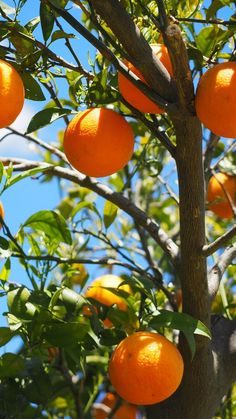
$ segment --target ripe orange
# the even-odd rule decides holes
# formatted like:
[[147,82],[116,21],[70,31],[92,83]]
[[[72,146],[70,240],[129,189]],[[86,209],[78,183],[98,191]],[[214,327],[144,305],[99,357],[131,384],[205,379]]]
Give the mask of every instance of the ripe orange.
[[208,208],[212,211],[217,215],[222,218],[230,219],[234,217],[231,205],[227,197],[227,193],[235,206],[236,204],[236,176],[231,176],[225,173],[217,173],[216,176],[211,176],[208,186],[207,194]]
[[[97,301],[109,307],[115,304],[117,305],[119,309],[124,311],[127,310],[127,304],[122,297],[117,295],[110,290],[105,288],[114,288],[114,290],[122,290],[130,294],[131,290],[128,284],[120,285],[123,281],[122,278],[112,274],[108,274],[98,278],[91,283],[86,292],[85,296],[88,298],[92,298]],[[107,328],[112,326],[111,320],[105,318],[104,323]],[[88,312],[86,311],[83,313],[88,314]]]
[[[2,203],[0,201],[0,216],[3,221],[4,218],[4,208]],[[2,228],[2,224],[0,219],[0,228]]]
[[236,131],[235,114],[234,112],[236,100],[236,62],[224,62],[216,65],[204,73],[200,80],[197,88],[195,105],[196,103],[196,110],[198,117],[203,124],[215,134],[221,136],[229,138],[236,138]]
[[0,107],[1,111],[0,116],[0,129],[9,126],[17,117],[21,111],[24,103],[25,92],[23,83],[21,78],[15,68],[7,62],[0,59]]
[[104,108],[91,108],[77,114],[73,120],[69,124],[66,130],[64,138],[64,151],[70,163],[79,171],[89,176],[102,177],[110,175],[121,169],[127,164],[133,153],[134,143],[134,135],[131,127],[124,117],[112,110]]
[[109,376],[112,384],[119,395],[124,399],[131,403],[138,405],[148,405],[160,402],[171,396],[176,390],[180,384],[182,379],[184,366],[182,357],[179,351],[172,342],[157,333],[145,331],[139,331],[127,337],[119,343],[112,355],[109,365]]
[[[165,111],[152,101],[143,93],[130,81],[122,74],[118,72],[118,81],[119,89],[121,93],[125,100],[140,111],[146,113],[162,114]],[[155,55],[162,63],[166,68],[171,75],[173,74],[171,61],[168,52],[167,48],[162,44],[153,44],[151,46]],[[126,61],[124,61],[129,70],[133,72],[141,81],[145,82],[144,78],[140,71],[132,64]]]
[[[123,402],[119,408],[116,411],[113,417],[113,419],[135,419],[137,414],[137,407],[133,405],[126,403]],[[117,400],[117,396],[112,393],[107,393],[105,397],[102,401],[101,403],[108,407],[108,408],[113,409]],[[99,408],[96,408],[94,412],[93,418],[96,419],[106,419],[109,412]]]

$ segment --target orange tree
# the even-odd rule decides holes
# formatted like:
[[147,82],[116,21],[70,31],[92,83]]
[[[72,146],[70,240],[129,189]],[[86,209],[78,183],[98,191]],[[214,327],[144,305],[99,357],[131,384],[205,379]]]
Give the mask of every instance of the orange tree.
[[[236,375],[235,262],[235,140],[229,137],[235,128],[235,27],[234,2],[229,0],[195,1],[159,0],[150,2],[146,0],[48,0],[34,1],[33,15],[29,21],[24,14],[32,2],[26,0],[0,1],[0,59],[14,66],[23,81],[27,100],[38,101],[39,112],[34,115],[25,134],[10,126],[2,136],[1,145],[6,137],[13,134],[37,148],[39,156],[34,160],[1,155],[1,202],[19,184],[27,178],[50,184],[55,177],[61,189],[61,199],[56,208],[43,209],[22,220],[16,231],[11,228],[10,215],[1,209],[1,298],[7,300],[7,309],[3,312],[8,324],[0,328],[0,345],[10,344],[13,337],[20,336],[23,345],[17,350],[6,349],[0,359],[0,418],[91,418],[96,405],[112,418],[125,401],[118,399],[108,377],[108,362],[115,347],[129,335],[144,331],[162,334],[177,345],[184,361],[184,372],[180,386],[171,396],[161,402],[139,407],[139,414],[146,418],[201,419],[236,417],[234,384]],[[130,146],[125,157],[123,129],[111,119],[101,125],[106,132],[105,139],[99,130],[99,120],[86,124],[86,139],[78,133],[81,117],[76,117],[77,112],[96,107],[118,112],[125,127],[129,124],[134,132],[135,148],[131,159]],[[105,305],[85,294],[89,281],[104,274],[117,274],[133,291],[129,294],[119,287],[108,290],[124,300],[127,310],[120,310],[116,303]],[[69,163],[77,164],[77,156],[91,168],[105,165],[108,148],[109,169],[114,166],[113,174],[101,179],[92,178],[77,170]],[[137,94],[136,87],[161,111],[153,114],[141,112],[125,90]],[[195,92],[200,76],[212,67],[231,61],[226,73],[215,71],[202,82],[197,94],[197,113],[206,126],[202,126],[195,112]],[[152,44],[165,44],[171,61],[171,76],[152,50]],[[62,127],[54,138],[42,139],[39,130],[60,118]],[[11,262],[14,258],[23,267],[25,279],[21,281],[11,276]],[[102,403],[105,393],[114,393],[118,401],[111,411]],[[8,90],[5,84],[0,88],[2,122],[9,103],[1,95]],[[75,118],[66,135],[71,148],[69,155],[62,145],[66,126]],[[172,374],[165,373],[161,385],[164,391]],[[213,176],[215,187],[206,195],[207,184]],[[86,145],[73,148],[74,137]],[[229,182],[222,182],[218,173],[224,173]],[[18,96],[11,93],[12,108]],[[122,162],[118,169],[115,163],[121,154]],[[104,319],[111,321],[108,329],[105,325]],[[123,96],[119,90],[121,75]],[[115,137],[114,151],[110,145]],[[83,60],[85,49],[90,51]]]

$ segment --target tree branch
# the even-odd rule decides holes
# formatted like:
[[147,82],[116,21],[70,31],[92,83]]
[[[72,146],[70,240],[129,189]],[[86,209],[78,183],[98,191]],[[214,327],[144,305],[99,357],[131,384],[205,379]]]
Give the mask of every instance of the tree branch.
[[115,192],[107,186],[94,178],[90,178],[74,170],[63,168],[59,166],[55,166],[41,162],[32,161],[9,157],[0,157],[0,159],[4,165],[11,163],[14,165],[13,169],[17,171],[23,171],[37,167],[48,168],[47,173],[60,178],[66,179],[82,186],[86,187],[116,205],[130,216],[146,230],[167,255],[175,266],[178,264],[179,252],[178,247],[160,226],[152,219],[146,215],[146,213],[136,206],[122,194]]
[[[128,70],[125,64],[115,56],[111,50],[101,41],[90,32],[68,12],[55,6],[50,0],[47,0],[47,2],[53,10],[57,13],[79,33],[101,52],[102,55],[115,66],[115,68],[119,71],[153,101],[155,102],[164,109],[175,108],[175,104],[176,96],[174,95],[175,89],[171,82],[169,74],[163,65],[155,56],[151,48],[134,24],[132,20],[117,0],[112,0],[111,2],[118,6],[119,11],[117,18],[116,26],[119,28],[119,35],[122,35],[123,41],[128,40],[130,35],[135,33],[135,40],[134,42],[138,40],[138,44],[133,45],[131,39],[128,43],[129,49],[124,45],[128,53],[134,52],[135,56],[131,53],[130,61],[138,60],[138,62],[135,61],[135,66],[139,68],[148,84],[142,82],[135,74]],[[109,26],[113,29],[111,25],[111,20],[113,21],[115,10],[112,5],[112,14],[109,5],[109,11],[107,11],[106,18],[103,15],[104,20],[109,19]],[[123,13],[127,15],[129,24],[127,33],[125,33],[124,24],[125,25]],[[104,1],[102,6],[108,5],[111,1]],[[91,2],[96,10],[95,2],[91,1]],[[138,51],[133,51],[134,46]],[[122,42],[122,40],[118,35],[118,39]],[[122,25],[119,24],[122,18]],[[122,13],[121,17],[119,13]]]
[[208,245],[203,246],[202,250],[202,254],[205,256],[207,256],[211,255],[220,248],[226,245],[236,234],[236,223],[231,229],[218,238],[212,243]]
[[232,262],[236,256],[236,244],[235,244],[225,250],[219,257],[217,262],[215,264],[211,269],[208,275],[209,292],[210,300],[211,301],[213,301],[218,291],[221,279],[224,273],[227,268]]
[[230,320],[222,316],[214,315],[212,318],[212,346],[213,352],[215,356],[215,362],[219,384],[221,387],[225,386],[225,391],[227,391],[230,385],[235,382],[236,376],[236,318]]

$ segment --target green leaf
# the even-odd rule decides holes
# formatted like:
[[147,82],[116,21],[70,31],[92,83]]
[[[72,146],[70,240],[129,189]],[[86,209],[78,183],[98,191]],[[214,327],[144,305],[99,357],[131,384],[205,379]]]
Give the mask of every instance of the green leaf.
[[100,344],[106,346],[112,346],[117,344],[126,337],[126,335],[124,331],[116,329],[104,329],[100,331]]
[[65,220],[61,215],[54,211],[44,210],[36,213],[29,217],[23,225],[22,227],[29,227],[38,231],[42,232],[51,240],[58,243],[63,242],[71,245],[72,241],[70,231]]
[[69,34],[61,30],[58,30],[53,33],[51,38],[51,42],[53,42],[59,39],[67,38],[67,39],[71,38],[75,38],[75,35],[73,34]]
[[82,201],[77,204],[71,212],[70,216],[73,218],[80,210],[87,209],[97,214],[100,220],[101,220],[101,217],[99,212],[96,207],[96,205],[92,202],[86,201]]
[[197,47],[205,57],[211,56],[215,49],[218,48],[219,42],[227,39],[230,35],[230,31],[226,31],[222,29],[215,25],[214,25],[203,28],[196,37],[196,43]]
[[48,108],[41,111],[34,115],[30,122],[28,127],[26,131],[26,134],[28,134],[48,125],[58,119],[66,115],[72,114],[70,113],[73,112],[69,109],[64,109],[53,107],[55,108]]
[[15,8],[11,7],[2,1],[0,1],[0,7],[3,11],[4,13],[8,15],[15,14],[16,11]]
[[40,167],[42,168],[37,167],[36,168],[30,169],[19,174],[9,179],[6,184],[4,188],[4,190],[5,190],[11,186],[24,179],[31,176],[35,176],[37,174],[48,170],[48,168],[44,167],[46,168]]
[[232,1],[230,0],[213,0],[207,9],[206,14],[206,19],[208,20],[211,18],[216,17],[217,11],[222,8],[226,6],[227,5],[229,6]]
[[51,9],[51,7],[47,4],[45,2],[41,1],[40,4],[40,16],[41,24],[43,35],[45,42],[47,41],[51,34],[53,29],[55,19],[54,14]]
[[166,4],[171,14],[177,17],[183,17],[188,18],[198,11],[199,10],[202,3],[202,1],[198,0],[166,0]]
[[0,183],[1,183],[4,172],[4,166],[2,162],[0,160]]
[[104,207],[103,218],[104,224],[106,228],[109,228],[114,221],[117,215],[118,207],[114,204],[109,201],[106,201]]
[[2,258],[8,258],[10,257],[12,252],[11,251],[9,246],[9,242],[3,237],[0,237],[0,254]]
[[10,377],[16,377],[21,373],[24,368],[25,364],[24,360],[18,355],[11,353],[5,353],[0,359],[0,376],[1,378]]
[[195,350],[195,344],[193,337],[194,334],[202,335],[210,339],[211,338],[211,334],[207,327],[200,321],[185,313],[180,313],[172,312],[165,310],[161,310],[160,314],[152,318],[149,325],[155,329],[162,327],[167,327],[172,329],[176,329],[184,332],[190,346],[191,351],[193,357]]
[[84,322],[84,320],[71,323],[52,323],[45,326],[43,334],[43,338],[52,345],[61,347],[76,346],[80,342],[81,342],[89,330],[89,324]]
[[11,328],[5,327],[0,327],[0,346],[3,346],[11,340],[15,335],[16,334],[9,329]]
[[9,291],[7,295],[7,302],[9,310],[13,315],[18,316],[21,318],[25,318],[25,317],[27,310],[26,304],[29,300],[30,294],[29,290],[25,287],[20,287]]
[[41,88],[39,84],[36,80],[31,74],[27,73],[22,73],[21,76],[22,79],[24,84],[26,94],[26,98],[31,100],[38,101],[44,101],[45,99],[45,97]]
[[82,307],[86,301],[82,296],[69,288],[63,288],[61,292],[61,296],[62,300],[65,304],[65,305],[78,309]]
[[37,27],[40,22],[40,17],[38,16],[36,17],[31,19],[25,26],[28,31],[33,32],[36,27]]
[[5,281],[7,281],[9,277],[11,269],[11,262],[10,258],[8,258],[5,263],[0,273],[0,280]]

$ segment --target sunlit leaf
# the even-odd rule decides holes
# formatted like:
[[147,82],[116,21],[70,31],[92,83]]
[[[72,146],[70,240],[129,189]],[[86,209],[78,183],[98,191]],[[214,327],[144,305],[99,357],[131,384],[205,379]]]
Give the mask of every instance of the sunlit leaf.
[[53,108],[48,108],[39,112],[35,115],[33,117],[30,122],[26,131],[26,135],[50,124],[58,119],[63,117],[64,116],[71,114],[71,110],[69,109]]
[[44,233],[48,238],[58,243],[63,242],[69,244],[73,243],[69,229],[65,220],[61,215],[54,211],[44,210],[36,213],[29,217],[23,225],[22,227],[29,227],[36,230],[36,231],[40,231]]
[[106,201],[104,207],[103,218],[104,224],[106,228],[110,227],[111,225],[114,221],[117,215],[118,207],[114,204],[109,201]]

